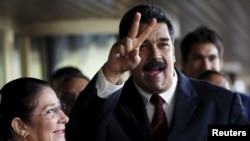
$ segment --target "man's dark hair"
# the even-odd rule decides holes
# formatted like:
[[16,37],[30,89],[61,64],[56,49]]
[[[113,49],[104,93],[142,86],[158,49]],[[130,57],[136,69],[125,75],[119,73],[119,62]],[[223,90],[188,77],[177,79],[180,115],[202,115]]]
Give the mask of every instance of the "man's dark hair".
[[[69,66],[65,66],[67,67],[63,67],[58,69],[54,72],[52,74],[51,79],[50,81],[52,86],[55,91],[56,91],[60,88],[58,88],[61,83],[67,78],[72,77],[80,77],[86,79],[88,81],[90,81],[90,79],[85,75],[81,72],[81,70],[75,67]],[[56,79],[60,79],[60,82],[56,82],[58,83],[58,86],[57,86],[54,84],[53,84]]]
[[218,75],[223,77],[228,81],[231,86],[232,84],[232,82],[230,77],[225,73],[218,71],[212,70],[208,70],[206,71],[199,76],[198,79],[204,79],[212,75]]
[[54,72],[53,73],[51,78],[52,80],[59,77],[67,75],[71,75],[72,74],[81,76],[82,74],[82,72],[77,68],[69,66],[61,68],[60,68]]
[[187,34],[183,39],[180,46],[181,46],[181,54],[182,60],[183,60],[187,61],[188,57],[188,55],[190,52],[191,48],[194,44],[201,43],[211,43],[215,45],[218,50],[219,56],[221,60],[223,57],[224,49],[220,36],[216,34],[213,30],[207,28],[207,27],[202,26],[200,27],[199,27],[193,31]]
[[156,19],[158,23],[166,23],[172,40],[174,39],[174,31],[173,26],[171,22],[171,20],[166,11],[158,7],[152,5],[146,4],[142,4],[137,6],[136,6],[130,10],[123,16],[119,26],[119,37],[120,39],[127,36],[128,33],[131,27],[136,12],[140,12],[141,14],[140,24],[141,23],[150,23],[150,21],[154,18]]

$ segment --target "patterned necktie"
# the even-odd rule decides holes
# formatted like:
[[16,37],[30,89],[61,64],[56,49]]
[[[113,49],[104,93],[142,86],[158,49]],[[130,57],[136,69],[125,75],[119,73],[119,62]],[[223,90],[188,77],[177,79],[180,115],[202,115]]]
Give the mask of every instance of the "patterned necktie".
[[163,109],[164,100],[157,94],[153,94],[150,100],[150,101],[155,107],[155,112],[151,123],[151,127],[153,132],[153,137],[154,141],[162,141],[164,136],[166,136],[163,134],[166,134],[168,128],[167,119],[165,113]]

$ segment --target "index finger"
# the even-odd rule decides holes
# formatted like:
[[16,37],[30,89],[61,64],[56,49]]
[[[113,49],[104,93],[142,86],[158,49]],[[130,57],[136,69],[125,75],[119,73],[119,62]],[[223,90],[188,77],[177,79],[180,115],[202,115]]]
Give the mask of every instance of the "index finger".
[[132,38],[132,39],[136,38],[136,35],[137,37],[139,27],[141,15],[139,12],[136,12],[136,13],[133,20],[131,27],[128,33],[128,38]]

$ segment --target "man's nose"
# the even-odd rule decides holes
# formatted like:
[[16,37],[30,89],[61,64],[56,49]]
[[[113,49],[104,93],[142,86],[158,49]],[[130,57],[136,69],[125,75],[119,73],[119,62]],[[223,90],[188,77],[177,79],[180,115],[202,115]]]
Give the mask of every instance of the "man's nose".
[[204,58],[206,59],[203,59],[203,66],[204,70],[212,70],[212,67],[211,63],[208,58]]
[[159,49],[155,46],[154,45],[150,51],[151,53],[151,60],[156,60],[157,61],[162,59],[162,57]]

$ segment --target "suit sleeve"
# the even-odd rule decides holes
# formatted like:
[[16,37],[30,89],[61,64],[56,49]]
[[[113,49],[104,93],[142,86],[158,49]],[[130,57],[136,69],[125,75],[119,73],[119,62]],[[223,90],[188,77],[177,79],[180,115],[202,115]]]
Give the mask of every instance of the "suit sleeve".
[[94,140],[96,132],[103,132],[109,122],[110,118],[109,117],[112,113],[115,106],[119,98],[120,92],[121,94],[121,89],[115,92],[107,98],[100,98],[97,94],[97,90],[95,86],[96,86],[97,75],[95,75],[86,88],[81,93],[76,100],[71,113],[69,117],[69,122],[66,126],[66,137],[67,141],[80,141],[88,139],[89,140]]
[[243,110],[244,107],[243,107],[240,97],[238,93],[235,93],[234,95],[232,107],[230,119],[230,124],[247,124],[247,120]]

